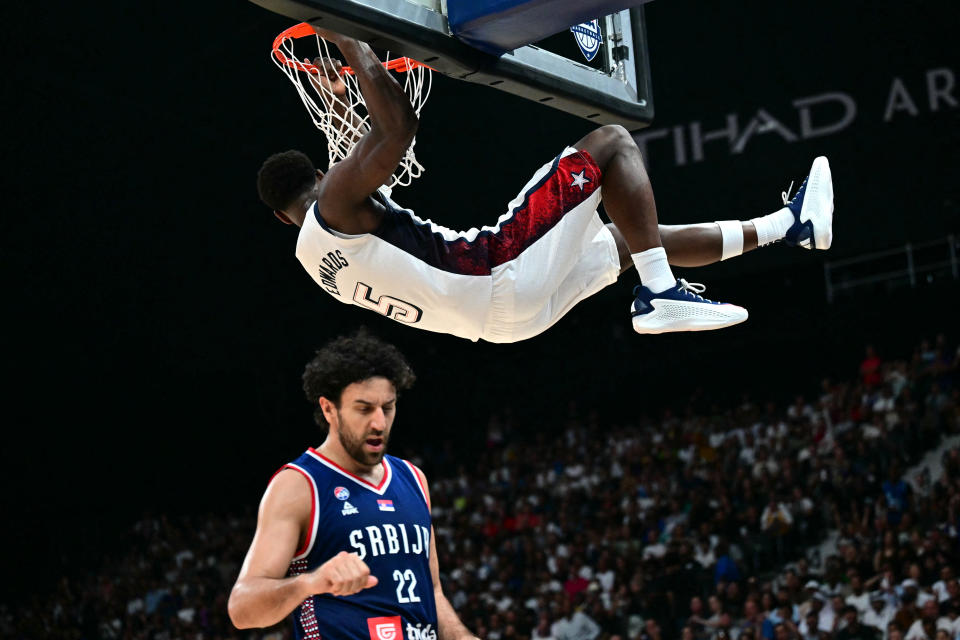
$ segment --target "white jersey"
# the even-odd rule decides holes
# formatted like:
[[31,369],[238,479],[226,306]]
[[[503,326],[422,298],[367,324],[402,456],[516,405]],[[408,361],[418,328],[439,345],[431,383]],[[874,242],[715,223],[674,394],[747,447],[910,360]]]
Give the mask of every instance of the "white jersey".
[[415,327],[454,335],[476,341],[511,342],[531,337],[551,326],[575,304],[615,280],[620,268],[614,239],[595,213],[600,199],[600,171],[587,153],[570,148],[539,170],[494,226],[458,232],[421,218],[393,202],[383,190],[376,194],[387,209],[381,226],[370,234],[348,235],[329,228],[315,203],[309,208],[298,238],[296,256],[313,279],[326,291],[341,302],[360,306]]

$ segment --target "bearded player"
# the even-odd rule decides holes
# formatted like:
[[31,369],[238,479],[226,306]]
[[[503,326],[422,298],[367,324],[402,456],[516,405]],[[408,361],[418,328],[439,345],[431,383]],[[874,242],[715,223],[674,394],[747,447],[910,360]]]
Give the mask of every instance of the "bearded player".
[[271,480],[260,505],[256,533],[227,604],[232,622],[239,628],[269,627],[292,613],[296,640],[437,640],[466,640],[475,638],[460,621],[442,591],[430,512],[430,495],[425,477],[416,465],[386,454],[396,410],[398,392],[411,386],[416,377],[399,351],[362,331],[327,344],[307,366],[303,378],[306,395],[316,408],[317,423],[328,429],[324,442],[283,467]]

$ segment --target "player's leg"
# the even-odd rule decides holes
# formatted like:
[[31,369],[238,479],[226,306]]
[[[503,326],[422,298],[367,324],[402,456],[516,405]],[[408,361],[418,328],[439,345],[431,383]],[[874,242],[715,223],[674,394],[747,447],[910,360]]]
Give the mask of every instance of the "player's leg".
[[[638,148],[624,127],[607,125],[596,129],[573,145],[577,149],[587,151],[601,170],[604,208],[619,232],[619,236],[629,249],[631,255],[662,246],[653,191]],[[666,286],[671,286],[674,280],[668,269],[664,275],[667,279]],[[658,283],[649,282],[656,274],[647,277],[644,284],[655,287]]]
[[634,329],[641,333],[718,329],[744,321],[748,315],[745,309],[734,305],[716,303],[700,296],[704,288],[674,278],[661,238],[653,192],[640,152],[629,133],[620,126],[604,126],[592,132],[573,145],[589,153],[601,171],[604,209],[620,233],[640,276],[641,286],[634,290],[636,297],[631,308]]
[[[724,255],[725,243],[725,235],[719,223],[708,223],[684,225],[659,225],[659,231],[663,248],[666,252],[669,264],[673,266],[690,267],[705,266],[750,251],[758,247],[756,229],[751,221],[730,221],[741,227],[739,232],[742,236],[742,246],[736,254],[733,249],[728,249],[728,255]],[[615,238],[620,255],[621,273],[634,266],[627,243],[619,229],[611,222],[607,226]],[[736,235],[725,229],[727,236]],[[730,239],[726,238],[728,247],[731,243]]]
[[[788,246],[798,246],[809,249],[829,249],[832,243],[833,190],[829,164],[825,157],[815,159],[811,172],[792,199],[787,202],[787,194],[783,194],[784,207],[768,215],[746,221],[731,220],[689,225],[659,225],[661,241],[670,265],[688,267],[703,266],[741,255],[759,247],[783,240]],[[613,223],[609,227],[617,242],[621,255],[622,272],[632,264],[626,240]]]
[[[667,253],[670,264],[685,267],[695,267],[708,265],[752,250],[757,248],[757,233],[753,223],[749,221],[726,221],[722,223],[710,223],[683,225],[659,225],[663,245]],[[730,236],[738,236],[732,248]]]

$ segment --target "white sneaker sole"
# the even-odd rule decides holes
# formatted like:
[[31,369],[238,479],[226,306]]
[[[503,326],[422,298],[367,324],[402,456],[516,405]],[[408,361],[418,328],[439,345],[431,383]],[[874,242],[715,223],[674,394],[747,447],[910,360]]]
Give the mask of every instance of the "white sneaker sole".
[[834,208],[834,197],[831,172],[828,160],[823,155],[815,159],[810,171],[800,215],[800,222],[804,223],[808,220],[812,221],[814,234],[815,248],[819,250],[826,250],[830,248],[833,239],[832,224]]
[[632,319],[633,328],[637,333],[648,334],[658,334],[670,332],[715,330],[738,324],[748,319],[747,309],[731,304],[713,305],[709,304],[660,299],[653,299],[650,303],[654,310],[641,316],[637,316]]

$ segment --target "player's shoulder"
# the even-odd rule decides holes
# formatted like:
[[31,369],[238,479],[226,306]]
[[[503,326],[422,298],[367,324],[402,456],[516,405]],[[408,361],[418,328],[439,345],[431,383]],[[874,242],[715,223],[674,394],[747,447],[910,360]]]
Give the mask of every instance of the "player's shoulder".
[[260,508],[262,513],[296,515],[303,511],[308,511],[313,503],[314,484],[308,473],[301,468],[292,464],[287,464],[280,468],[270,480],[262,498]]
[[418,466],[406,459],[388,454],[384,456],[393,467],[405,468],[420,473],[422,476],[422,472]]
[[343,191],[333,186],[325,188],[324,182],[334,182],[328,179],[340,167],[336,166],[331,168],[324,180],[322,180],[317,195],[317,211],[322,219],[322,225],[329,229],[350,235],[358,235],[374,232],[383,222],[390,210],[384,201],[372,194],[357,200],[343,197]]
[[387,456],[391,465],[397,468],[405,469],[423,492],[425,499],[429,500],[429,490],[426,476],[420,467],[405,459],[388,455]]

